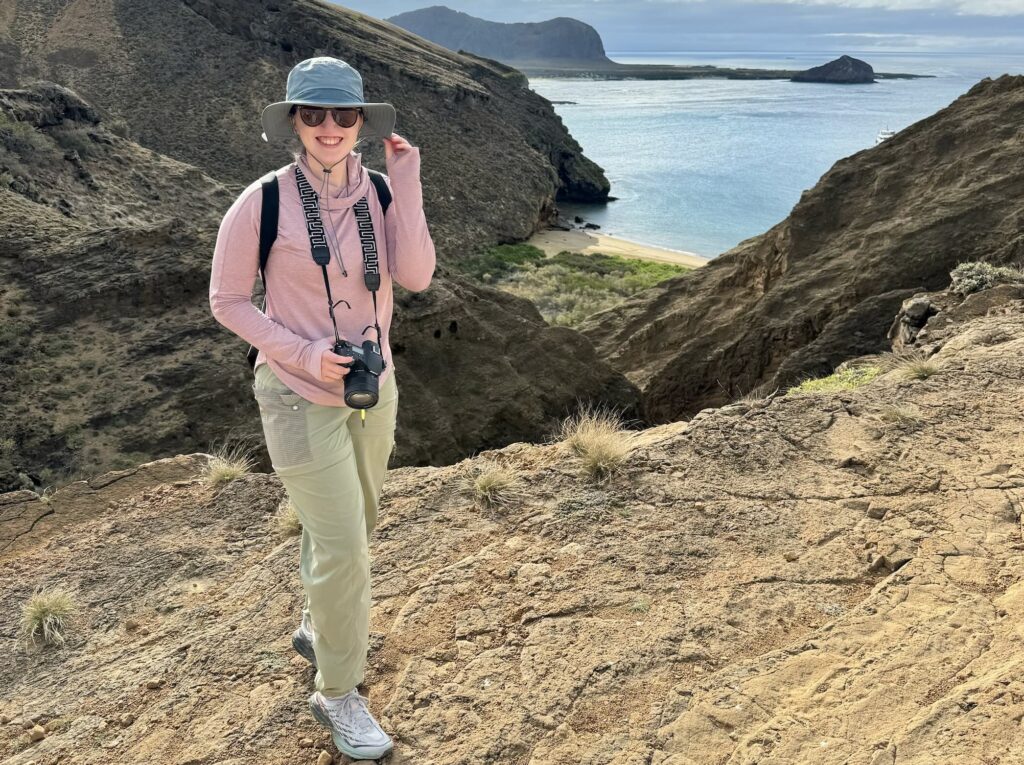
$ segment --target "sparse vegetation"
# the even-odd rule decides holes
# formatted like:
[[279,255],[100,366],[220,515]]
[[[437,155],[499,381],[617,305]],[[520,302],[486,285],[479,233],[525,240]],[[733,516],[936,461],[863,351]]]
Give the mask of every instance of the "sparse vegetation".
[[770,384],[766,382],[752,388],[744,395],[736,400],[734,403],[743,403],[749,405],[760,403],[779,390],[777,386],[773,388]]
[[592,479],[605,480],[624,466],[635,442],[635,434],[623,426],[619,416],[613,412],[592,407],[588,405],[562,422],[560,439],[574,454],[580,457],[584,470]]
[[32,152],[47,151],[51,145],[48,139],[31,124],[14,118],[10,115],[0,111],[0,145],[5,146],[21,156],[30,156]]
[[36,591],[23,608],[20,629],[20,637],[27,641],[59,646],[65,643],[71,621],[77,609],[73,596],[62,588],[48,591]]
[[466,475],[467,490],[479,505],[494,508],[507,508],[523,500],[524,494],[517,476],[512,468],[495,463],[487,463],[475,467],[474,471]]
[[1003,266],[996,266],[989,263],[977,261],[959,263],[950,274],[951,278],[950,291],[964,296],[1005,283],[1024,283],[1024,272],[1019,268]]
[[885,371],[893,371],[896,375],[906,379],[925,379],[939,372],[940,368],[938,362],[931,358],[922,349],[912,348],[903,350],[897,353],[889,354],[884,357],[883,364]]
[[630,606],[630,610],[636,612],[645,613],[649,611],[651,604],[647,599],[641,597],[634,601]]
[[911,424],[919,422],[922,418],[920,412],[913,408],[908,406],[894,405],[887,405],[880,408],[876,415],[878,419],[886,423],[903,424]]
[[234,480],[239,477],[249,473],[256,464],[248,450],[240,445],[232,447],[224,447],[214,450],[210,459],[202,472],[202,478],[208,485],[216,487]]
[[872,365],[852,366],[839,369],[827,377],[805,379],[787,391],[791,394],[808,394],[836,392],[856,389],[876,378],[883,371],[880,366]]
[[499,245],[458,263],[459,267],[472,276],[525,298],[534,303],[548,322],[555,325],[574,326],[593,313],[613,307],[626,297],[691,269],[671,264],[600,254],[586,255],[565,250],[549,258],[540,249],[529,245]]
[[290,500],[285,500],[279,507],[275,515],[277,530],[280,536],[286,537],[299,536],[302,532],[302,523],[294,506]]

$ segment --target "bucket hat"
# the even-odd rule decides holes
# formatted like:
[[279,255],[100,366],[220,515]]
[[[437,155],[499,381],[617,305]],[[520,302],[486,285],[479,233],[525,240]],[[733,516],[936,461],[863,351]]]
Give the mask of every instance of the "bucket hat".
[[333,57],[319,56],[302,61],[292,68],[287,79],[285,100],[267,105],[261,115],[263,131],[262,137],[265,142],[288,140],[293,134],[293,126],[288,112],[294,104],[335,107],[346,106],[361,107],[364,115],[364,123],[359,135],[387,138],[392,135],[396,118],[396,110],[391,103],[368,103],[364,101],[362,79],[359,73],[346,62]]

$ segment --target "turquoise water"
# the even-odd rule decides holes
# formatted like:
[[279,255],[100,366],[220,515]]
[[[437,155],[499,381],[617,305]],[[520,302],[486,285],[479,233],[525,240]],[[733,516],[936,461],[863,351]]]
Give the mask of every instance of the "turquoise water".
[[[1024,73],[1024,56],[986,56],[982,54],[888,54],[848,52],[871,63],[877,72],[903,72],[938,75],[935,79],[882,81],[867,85],[833,85],[764,81],[698,80],[663,81],[530,78],[531,89],[552,101],[565,100],[577,102],[553,106],[586,155],[604,169],[616,200],[604,205],[559,205],[562,212],[600,224],[602,232],[645,243],[687,251],[712,257],[767,229],[787,216],[804,189],[809,189],[836,160],[871,147],[880,128],[902,129],[948,105],[984,77]],[[647,54],[609,51],[609,58],[625,63],[707,64],[801,70],[830,60],[842,54],[705,53]]]

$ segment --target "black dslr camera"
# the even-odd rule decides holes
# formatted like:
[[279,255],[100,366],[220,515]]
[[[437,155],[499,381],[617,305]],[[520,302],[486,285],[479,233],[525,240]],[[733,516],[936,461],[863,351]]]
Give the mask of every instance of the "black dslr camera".
[[356,346],[345,340],[337,341],[332,349],[335,354],[352,357],[353,361],[346,363],[338,362],[340,366],[348,367],[350,371],[344,377],[344,401],[350,407],[356,409],[367,409],[377,405],[379,393],[379,377],[384,367],[384,361],[379,344],[367,338],[360,346]]

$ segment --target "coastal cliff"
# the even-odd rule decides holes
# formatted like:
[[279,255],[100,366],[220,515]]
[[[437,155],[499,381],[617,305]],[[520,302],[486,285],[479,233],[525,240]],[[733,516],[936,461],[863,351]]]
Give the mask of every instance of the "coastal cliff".
[[901,130],[894,138],[840,160],[810,189],[804,192],[788,217],[766,232],[746,240],[703,267],[632,296],[614,309],[593,315],[578,328],[643,391],[645,412],[649,422],[665,422],[691,416],[707,407],[722,405],[759,387],[774,388],[828,372],[844,359],[888,347],[889,318],[914,291],[942,288],[958,262],[979,260],[997,264],[1021,263],[1024,253],[1020,222],[1024,213],[1024,147],[1018,127],[1024,121],[1024,75],[982,80],[946,108]]

